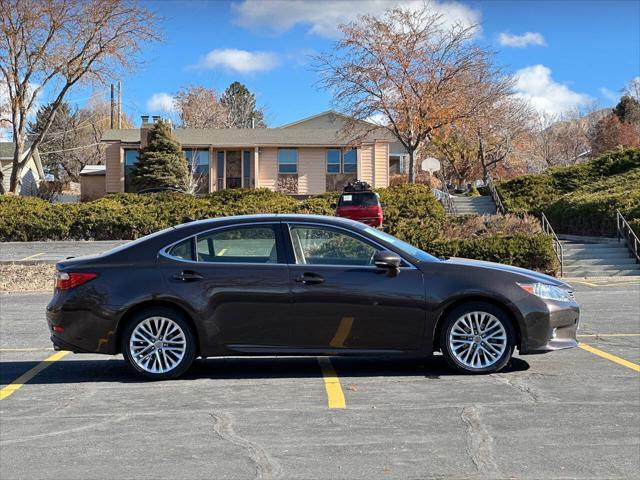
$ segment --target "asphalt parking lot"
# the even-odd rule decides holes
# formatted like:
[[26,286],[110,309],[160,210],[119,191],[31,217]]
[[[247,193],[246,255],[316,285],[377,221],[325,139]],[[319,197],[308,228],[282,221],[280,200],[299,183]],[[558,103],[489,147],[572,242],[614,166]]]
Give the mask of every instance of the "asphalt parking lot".
[[575,283],[583,311],[580,334],[583,347],[539,356],[516,357],[507,372],[486,376],[461,376],[447,369],[441,358],[392,360],[377,359],[251,358],[210,359],[198,362],[183,380],[153,383],[138,380],[127,371],[121,358],[55,353],[51,350],[43,313],[49,294],[0,294],[0,479],[194,478],[640,478],[640,281],[616,284],[601,282]]
[[0,263],[55,263],[70,256],[77,256],[97,254],[127,242],[125,241],[56,241],[46,242],[0,242]]

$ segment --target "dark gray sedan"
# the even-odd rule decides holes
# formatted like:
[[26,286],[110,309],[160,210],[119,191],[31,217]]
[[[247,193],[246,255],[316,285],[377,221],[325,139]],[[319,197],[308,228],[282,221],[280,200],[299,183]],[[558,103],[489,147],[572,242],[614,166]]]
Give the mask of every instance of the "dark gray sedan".
[[121,354],[137,373],[152,379],[176,378],[188,369],[195,357],[238,355],[429,355],[440,350],[451,366],[466,373],[496,373],[508,363],[516,347],[522,355],[575,347],[579,310],[570,286],[552,277],[521,268],[464,259],[440,259],[376,229],[354,221],[332,217],[293,215],[254,215],[198,221],[171,227],[99,255],[59,261],[54,295],[46,310],[54,348],[81,353]]

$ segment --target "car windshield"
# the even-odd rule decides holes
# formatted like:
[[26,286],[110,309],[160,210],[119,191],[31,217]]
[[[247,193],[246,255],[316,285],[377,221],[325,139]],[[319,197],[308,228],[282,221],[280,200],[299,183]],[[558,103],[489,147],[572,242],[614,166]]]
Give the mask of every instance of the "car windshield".
[[364,230],[370,234],[391,244],[395,247],[421,261],[439,261],[438,258],[399,239],[391,235],[377,229],[368,227]]
[[377,194],[373,192],[355,192],[353,193],[346,193],[342,194],[339,200],[338,206],[343,207],[366,207],[377,206],[379,203]]

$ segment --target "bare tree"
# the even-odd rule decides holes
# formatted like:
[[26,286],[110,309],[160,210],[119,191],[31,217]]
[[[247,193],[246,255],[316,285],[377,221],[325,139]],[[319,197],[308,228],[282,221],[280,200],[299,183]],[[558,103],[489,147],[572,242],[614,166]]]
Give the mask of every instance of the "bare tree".
[[229,127],[228,120],[229,116],[226,108],[220,101],[216,93],[213,89],[202,86],[187,86],[178,91],[175,96],[175,101],[182,127],[199,128],[225,128]]
[[427,3],[419,10],[398,7],[389,9],[379,18],[367,15],[340,27],[343,38],[336,43],[333,50],[316,57],[315,68],[321,76],[320,85],[333,92],[337,108],[354,120],[346,123],[351,135],[363,137],[370,131],[359,121],[371,118],[382,118],[385,126],[405,148],[409,155],[409,183],[415,180],[415,152],[425,142],[429,141],[434,131],[475,114],[477,110],[510,88],[510,80],[492,65],[492,54],[471,41],[476,27],[457,24],[447,28],[441,15],[431,12]]
[[[159,39],[157,31],[157,17],[150,11],[128,0],[0,0],[0,72],[7,86],[10,106],[10,119],[15,146],[12,171],[10,181],[10,191],[19,192],[21,173],[31,154],[41,143],[68,91],[79,82],[103,81],[113,76],[119,69],[131,69],[136,66],[137,56],[145,42]],[[33,110],[37,96],[46,89],[52,99],[50,116],[41,132],[33,140],[28,154],[23,160],[28,115]]]

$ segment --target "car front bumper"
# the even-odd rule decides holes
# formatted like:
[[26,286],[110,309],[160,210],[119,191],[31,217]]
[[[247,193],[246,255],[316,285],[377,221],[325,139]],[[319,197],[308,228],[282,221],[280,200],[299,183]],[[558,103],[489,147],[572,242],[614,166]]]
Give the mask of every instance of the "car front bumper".
[[521,354],[535,354],[576,347],[578,346],[577,335],[579,324],[580,309],[576,302],[560,302],[541,300],[537,300],[538,308],[534,309],[526,316],[524,321],[526,330],[523,334],[520,351]]

